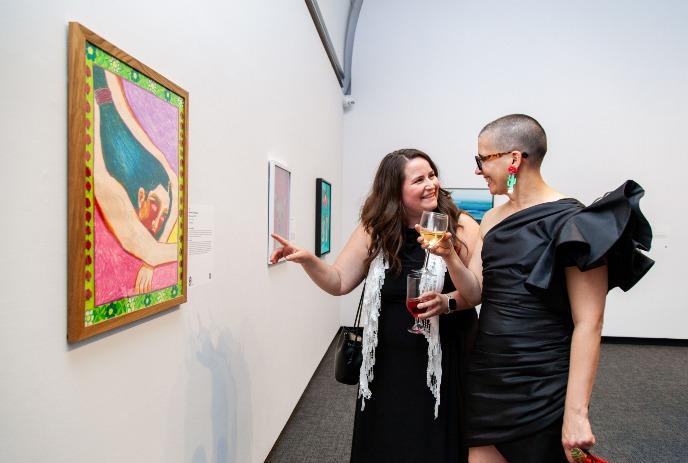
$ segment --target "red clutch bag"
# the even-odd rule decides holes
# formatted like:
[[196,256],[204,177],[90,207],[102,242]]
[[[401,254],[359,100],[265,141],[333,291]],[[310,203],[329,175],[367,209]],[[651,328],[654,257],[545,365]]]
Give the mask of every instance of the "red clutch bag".
[[608,461],[600,457],[593,455],[589,451],[578,448],[571,449],[571,454],[573,458],[576,463],[609,463]]

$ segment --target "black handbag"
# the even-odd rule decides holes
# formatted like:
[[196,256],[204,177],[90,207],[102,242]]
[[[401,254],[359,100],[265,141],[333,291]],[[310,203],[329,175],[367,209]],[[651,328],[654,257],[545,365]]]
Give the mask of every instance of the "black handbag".
[[359,382],[360,370],[362,362],[362,345],[363,327],[359,326],[361,315],[363,299],[365,291],[365,283],[359,302],[356,316],[354,326],[350,327],[342,327],[337,340],[335,356],[335,379],[342,384],[354,385]]

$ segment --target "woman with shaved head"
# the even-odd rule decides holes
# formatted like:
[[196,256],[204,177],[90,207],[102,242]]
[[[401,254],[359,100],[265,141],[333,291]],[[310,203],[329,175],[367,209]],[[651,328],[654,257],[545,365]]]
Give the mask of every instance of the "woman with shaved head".
[[450,234],[430,251],[444,258],[453,281],[460,294],[470,305],[482,303],[477,340],[469,364],[467,392],[467,442],[470,447],[469,461],[473,463],[522,462],[534,463],[573,462],[575,454],[594,445],[595,440],[588,417],[588,408],[599,357],[602,322],[607,292],[616,286],[628,291],[649,269],[654,262],[639,251],[649,249],[652,236],[650,227],[639,208],[639,201],[645,192],[637,183],[630,181],[586,207],[578,201],[559,192],[545,182],[539,170],[548,148],[545,131],[535,119],[520,113],[497,119],[484,127],[479,136],[476,174],[484,178],[492,194],[509,196],[507,202],[488,211],[480,226],[480,240],[467,267],[458,258]]

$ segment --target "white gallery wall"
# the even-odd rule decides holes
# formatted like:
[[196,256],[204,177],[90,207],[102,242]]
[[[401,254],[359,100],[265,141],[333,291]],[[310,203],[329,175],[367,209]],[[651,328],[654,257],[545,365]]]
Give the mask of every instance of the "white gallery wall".
[[[292,215],[296,242],[313,247],[315,178],[321,176],[333,183],[334,203],[332,258],[341,246],[342,173],[341,169],[342,125],[341,92],[304,1],[170,1],[134,2],[0,0],[0,102],[0,142],[3,240],[0,246],[0,366],[0,462],[263,462],[340,324],[339,301],[321,292],[295,264],[266,265],[267,185],[268,158],[279,160],[292,170]],[[67,22],[76,20],[189,91],[189,203],[214,207],[215,246],[212,283],[189,289],[189,302],[179,308],[74,346],[66,343],[67,253]]]
[[[680,0],[640,1],[480,1],[449,1],[378,0],[365,3],[361,11],[353,53],[352,94],[357,104],[344,117],[344,203],[341,232],[346,235],[352,230],[380,159],[384,154],[402,147],[418,147],[428,152],[438,164],[444,187],[483,187],[485,182],[473,174],[478,132],[488,122],[508,113],[527,113],[537,118],[548,132],[549,152],[543,166],[545,178],[559,190],[588,203],[630,178],[638,181],[647,191],[640,205],[654,228],[655,238],[650,256],[658,263],[629,294],[615,289],[608,298],[604,335],[612,336],[688,338],[688,299],[684,267],[688,261],[687,222],[683,201],[686,187],[685,125],[688,120],[688,5]],[[355,309],[358,292],[341,301],[342,323],[351,322]]]
[[[551,141],[544,175],[558,188],[587,202],[632,177],[648,190],[642,206],[655,229],[654,268],[628,295],[616,289],[609,298],[605,335],[688,338],[688,307],[682,269],[688,258],[685,240],[683,135],[688,105],[688,8],[680,1],[638,2],[484,2],[377,0],[363,3],[353,55],[353,109],[342,116],[341,93],[304,1],[109,2],[70,0],[12,2],[0,0],[0,131],[0,190],[3,196],[4,235],[0,249],[0,461],[53,462],[263,462],[339,325],[351,322],[360,289],[340,302],[317,289],[294,264],[266,267],[267,160],[273,158],[292,169],[292,212],[295,242],[310,248],[314,240],[314,179],[321,176],[333,183],[333,252],[324,258],[331,263],[352,229],[378,163],[384,154],[400,147],[421,147],[437,160],[444,186],[483,186],[472,173],[477,131],[487,122],[505,113],[526,112],[541,120]],[[67,22],[76,20],[189,91],[189,203],[214,207],[215,238],[213,283],[189,289],[189,302],[179,308],[72,346],[66,343],[67,227]]]

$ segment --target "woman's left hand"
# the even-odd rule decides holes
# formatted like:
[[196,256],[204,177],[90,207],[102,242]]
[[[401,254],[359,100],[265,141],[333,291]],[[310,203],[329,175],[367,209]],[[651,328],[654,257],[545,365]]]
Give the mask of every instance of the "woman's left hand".
[[417,317],[420,319],[426,319],[438,314],[446,313],[448,306],[447,296],[437,292],[431,291],[422,294],[420,298],[422,302],[417,305],[418,309],[428,309]]
[[567,460],[571,463],[576,463],[571,454],[571,449],[575,448],[586,449],[590,449],[595,443],[595,438],[592,432],[590,423],[587,416],[576,414],[573,412],[565,412],[564,415],[562,431],[562,444],[564,448]]

